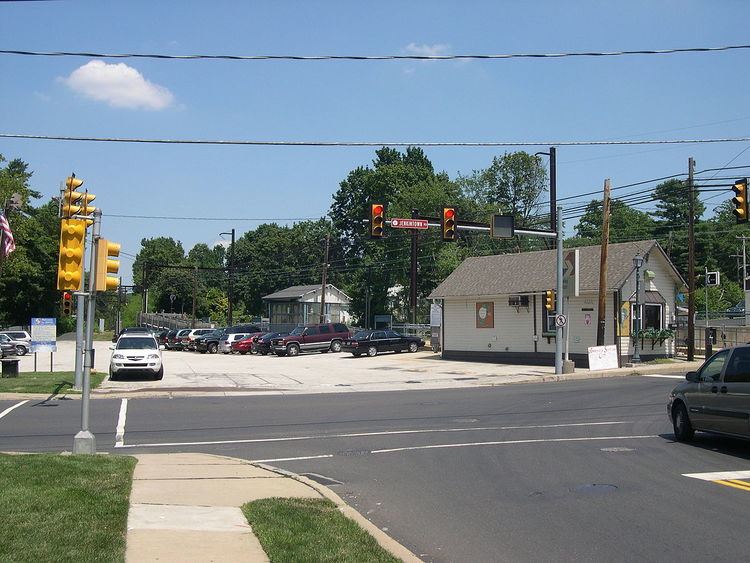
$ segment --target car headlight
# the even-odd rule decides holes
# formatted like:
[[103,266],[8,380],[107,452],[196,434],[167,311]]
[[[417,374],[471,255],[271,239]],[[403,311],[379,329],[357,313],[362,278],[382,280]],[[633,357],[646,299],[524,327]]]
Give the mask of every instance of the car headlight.
[[159,355],[155,354],[149,354],[148,357],[148,359],[159,359]]
[[114,359],[125,359],[125,356],[121,354],[115,354],[111,357]]

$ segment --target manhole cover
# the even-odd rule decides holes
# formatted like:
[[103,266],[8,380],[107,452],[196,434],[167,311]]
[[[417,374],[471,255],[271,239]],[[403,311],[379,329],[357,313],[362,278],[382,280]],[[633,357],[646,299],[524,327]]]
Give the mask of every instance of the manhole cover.
[[334,485],[341,485],[342,482],[325,476],[313,473],[304,473],[300,474],[314,481],[323,485],[329,486]]
[[615,485],[609,484],[585,484],[572,488],[573,492],[584,494],[604,494],[614,492],[619,488]]

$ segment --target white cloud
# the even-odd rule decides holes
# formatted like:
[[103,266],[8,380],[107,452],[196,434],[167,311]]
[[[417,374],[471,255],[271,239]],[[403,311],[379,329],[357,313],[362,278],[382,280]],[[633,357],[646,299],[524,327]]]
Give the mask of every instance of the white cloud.
[[404,50],[407,54],[421,56],[436,56],[449,54],[450,50],[450,45],[446,44],[439,44],[429,45],[425,44],[421,45],[412,42],[405,47]]
[[74,71],[66,78],[61,79],[68,87],[90,99],[104,102],[113,107],[135,109],[162,110],[173,104],[174,100],[173,94],[166,88],[146,80],[139,71],[123,63],[115,64],[108,64],[99,60],[94,60],[80,67]]

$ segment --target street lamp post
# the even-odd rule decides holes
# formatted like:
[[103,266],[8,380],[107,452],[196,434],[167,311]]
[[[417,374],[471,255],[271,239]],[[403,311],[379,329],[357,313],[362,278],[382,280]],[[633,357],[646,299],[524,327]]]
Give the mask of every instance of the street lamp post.
[[641,327],[640,300],[640,272],[644,259],[639,253],[633,259],[633,263],[635,267],[636,275],[635,305],[633,314],[634,328],[634,352],[631,362],[635,364],[640,363],[639,342],[639,335]]
[[220,235],[231,235],[231,240],[227,266],[228,274],[228,288],[227,295],[228,299],[227,316],[227,326],[232,326],[232,321],[233,313],[232,309],[233,297],[233,267],[234,255],[235,233],[234,227],[230,232],[220,233]]

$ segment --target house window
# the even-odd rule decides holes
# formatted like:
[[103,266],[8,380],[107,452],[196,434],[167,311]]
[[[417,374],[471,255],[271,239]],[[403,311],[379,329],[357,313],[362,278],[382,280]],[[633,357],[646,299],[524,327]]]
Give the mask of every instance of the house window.
[[548,334],[555,335],[557,329],[555,323],[555,318],[557,306],[557,301],[555,297],[554,309],[550,312],[545,306],[542,299],[542,320],[543,334]]
[[[644,304],[640,306],[641,312],[642,325],[640,328],[641,331],[650,329],[661,330],[664,328],[663,321],[663,304]],[[635,318],[631,317],[631,331],[635,332]],[[634,312],[635,310],[635,304],[632,305]]]

